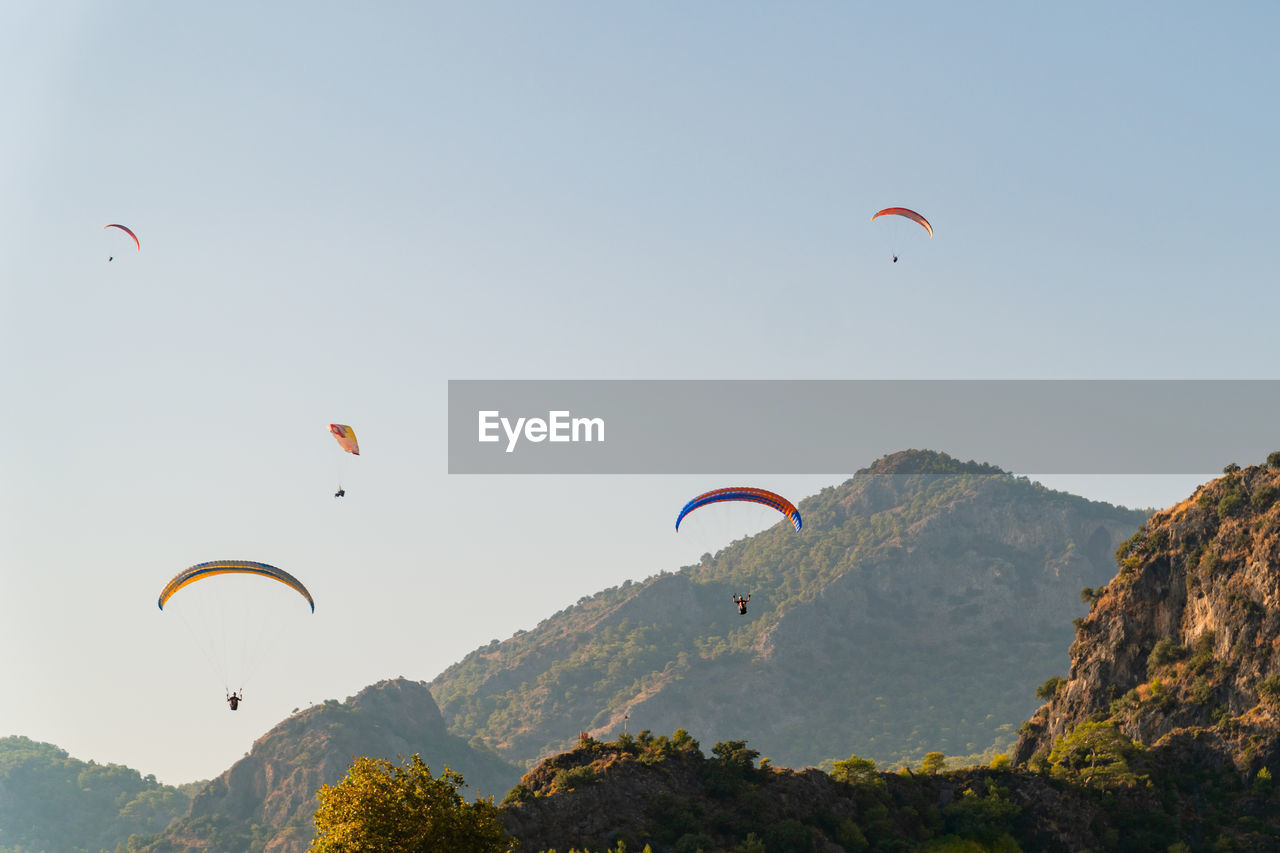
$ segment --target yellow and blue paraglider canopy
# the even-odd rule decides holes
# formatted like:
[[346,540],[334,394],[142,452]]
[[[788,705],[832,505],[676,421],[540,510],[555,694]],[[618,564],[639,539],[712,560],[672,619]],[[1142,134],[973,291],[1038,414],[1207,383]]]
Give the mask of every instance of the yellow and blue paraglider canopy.
[[198,581],[222,574],[251,574],[278,581],[293,589],[305,598],[314,613],[314,600],[304,585],[289,573],[276,567],[261,562],[237,560],[221,560],[197,564],[180,572],[164,586],[160,594],[158,604],[161,611],[169,599],[182,588]]

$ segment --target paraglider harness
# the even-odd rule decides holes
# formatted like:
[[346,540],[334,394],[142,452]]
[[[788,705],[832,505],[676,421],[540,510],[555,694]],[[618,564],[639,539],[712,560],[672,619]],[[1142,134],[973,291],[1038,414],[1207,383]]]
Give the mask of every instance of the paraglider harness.
[[229,692],[226,698],[231,710],[235,712],[238,708],[239,703],[243,701],[243,689],[241,688],[239,692]]
[[738,606],[740,616],[747,614],[747,609],[746,605],[751,597],[749,593],[745,598],[739,595],[734,594],[732,601]]

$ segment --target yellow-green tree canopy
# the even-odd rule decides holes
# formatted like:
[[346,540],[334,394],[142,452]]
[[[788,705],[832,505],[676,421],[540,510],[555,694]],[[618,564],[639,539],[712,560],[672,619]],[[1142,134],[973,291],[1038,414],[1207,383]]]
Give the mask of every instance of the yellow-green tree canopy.
[[492,798],[478,799],[469,805],[457,791],[466,784],[461,774],[446,768],[438,778],[416,753],[399,767],[386,760],[356,757],[346,776],[335,786],[324,785],[317,792],[319,807],[315,815],[316,835],[309,849],[311,853],[414,853],[428,849],[456,853],[512,853],[518,843],[505,832]]

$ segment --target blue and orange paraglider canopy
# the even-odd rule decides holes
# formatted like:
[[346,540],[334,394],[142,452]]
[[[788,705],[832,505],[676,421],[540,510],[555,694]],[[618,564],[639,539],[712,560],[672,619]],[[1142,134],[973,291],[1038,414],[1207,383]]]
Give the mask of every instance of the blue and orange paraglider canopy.
[[773,492],[755,487],[730,487],[710,491],[693,498],[681,510],[676,520],[676,528],[678,532],[681,521],[691,512],[706,505],[725,501],[745,501],[759,503],[770,507],[787,516],[797,531],[802,529],[802,519],[796,506],[784,497]]

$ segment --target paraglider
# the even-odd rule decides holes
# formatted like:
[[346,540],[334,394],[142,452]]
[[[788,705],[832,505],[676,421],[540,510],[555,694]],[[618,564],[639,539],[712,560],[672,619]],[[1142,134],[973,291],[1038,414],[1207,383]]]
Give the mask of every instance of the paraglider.
[[[140,251],[140,242],[136,234],[129,227],[119,224],[109,224],[104,226],[104,230],[110,228],[116,228],[122,230],[132,238],[138,251]],[[113,256],[108,258],[109,262],[113,260]]]
[[[872,221],[881,216],[892,215],[901,216],[911,220],[921,225],[928,233],[931,239],[933,236],[933,230],[931,225],[927,219],[920,214],[910,209],[899,207],[891,207],[880,210],[871,217]],[[896,252],[892,254],[892,262],[896,264],[900,260]]]
[[745,598],[734,593],[732,600],[738,607],[739,615],[745,615],[747,611],[746,603],[750,601],[751,597],[749,593]]
[[[329,430],[341,448],[347,453],[358,456],[360,452],[358,443],[354,431],[350,426],[342,424],[329,424]],[[340,476],[339,489],[334,494],[335,498],[345,497],[345,490],[342,485]]]
[[678,532],[681,521],[691,512],[705,505],[726,501],[747,501],[766,505],[787,516],[797,531],[801,531],[802,525],[801,516],[796,506],[785,498],[773,492],[753,487],[731,487],[709,491],[690,500],[682,509],[677,517],[675,526]]
[[[158,608],[165,613],[175,612],[190,633],[194,645],[205,657],[225,686],[225,700],[233,712],[244,701],[244,688],[262,663],[269,658],[268,652],[284,636],[299,637],[298,629],[307,612],[289,604],[300,596],[314,614],[315,602],[306,586],[290,573],[266,563],[244,560],[217,560],[194,565],[178,573],[160,590]],[[256,578],[271,582],[261,584]]]

